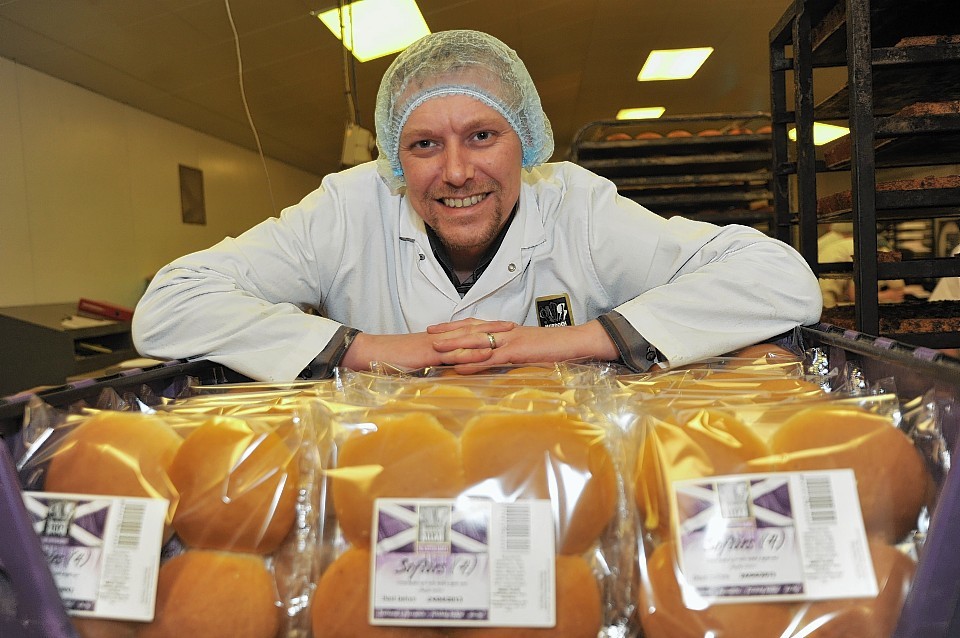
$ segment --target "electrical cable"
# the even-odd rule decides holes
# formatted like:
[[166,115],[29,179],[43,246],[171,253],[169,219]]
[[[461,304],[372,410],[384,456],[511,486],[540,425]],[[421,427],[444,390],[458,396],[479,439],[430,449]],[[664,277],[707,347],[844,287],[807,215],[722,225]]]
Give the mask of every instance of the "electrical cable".
[[272,209],[275,215],[278,214],[271,180],[262,147],[259,135],[249,109],[245,93],[243,81],[243,69],[241,52],[239,38],[232,14],[230,4],[230,0],[224,0],[228,18],[233,34],[235,46],[238,69],[239,87],[241,99],[248,122],[253,134],[266,179]]
[[339,0],[339,22],[343,56],[343,69],[345,92],[348,114],[348,123],[359,125],[359,109],[354,96],[355,76],[355,68],[352,53],[347,46],[345,11],[349,11],[349,19],[350,37],[349,41],[353,46],[354,28],[352,10],[352,2],[345,3],[344,0]]

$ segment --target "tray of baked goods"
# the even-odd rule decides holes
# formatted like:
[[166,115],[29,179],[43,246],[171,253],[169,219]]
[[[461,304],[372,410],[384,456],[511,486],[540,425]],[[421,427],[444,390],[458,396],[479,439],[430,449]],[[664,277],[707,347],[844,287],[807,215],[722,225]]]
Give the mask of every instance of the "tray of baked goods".
[[[872,111],[874,115],[893,115],[899,110],[919,102],[947,102],[960,100],[960,36],[927,35],[906,37],[887,49],[875,50],[871,57],[873,65],[872,80]],[[816,119],[842,119],[850,116],[850,101],[849,88],[844,86],[817,104],[814,111]]]
[[[956,215],[956,207],[960,206],[960,175],[945,175],[883,181],[876,183],[876,220],[931,218]],[[848,219],[853,207],[852,190],[843,190],[817,199],[817,217],[820,222],[841,221]]]
[[20,402],[20,425],[0,442],[0,635],[15,638],[203,636],[207,638],[315,638],[388,635],[440,638],[535,635],[562,638],[661,638],[722,635],[767,638],[830,635],[946,638],[957,621],[960,565],[955,559],[959,474],[950,471],[950,453],[956,451],[960,363],[939,353],[820,324],[696,363],[636,373],[605,363],[583,361],[473,369],[405,369],[376,362],[368,372],[337,370],[333,378],[276,383],[235,382],[219,365],[175,362],[167,375],[94,381],[81,396],[67,389]]
[[[919,102],[903,108],[893,115],[877,118],[874,129],[875,162],[878,168],[913,166],[943,165],[960,163],[960,100],[941,102]],[[832,169],[849,169],[852,152],[852,136],[845,136],[826,145],[823,152],[825,167]]]
[[[904,38],[923,37],[939,32],[944,27],[944,15],[950,15],[954,8],[953,0],[925,0],[921,7],[896,0],[869,0],[870,12],[871,46],[875,48],[893,47]],[[833,0],[806,0],[804,4],[811,17],[811,40],[815,61],[819,64],[833,63],[841,65],[846,64],[847,35],[846,2]]]
[[618,120],[593,122],[579,130],[572,148],[572,160],[612,180],[620,193],[667,217],[677,214],[692,215],[705,219],[744,223],[767,222],[772,212],[769,202],[772,197],[770,187],[771,141],[769,114],[761,112],[724,114],[691,114],[648,120]]

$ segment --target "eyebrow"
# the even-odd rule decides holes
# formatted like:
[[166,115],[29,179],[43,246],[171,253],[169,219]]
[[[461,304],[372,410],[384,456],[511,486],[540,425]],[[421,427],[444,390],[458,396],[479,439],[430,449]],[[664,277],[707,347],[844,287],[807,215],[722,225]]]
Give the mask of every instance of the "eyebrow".
[[[458,124],[459,128],[467,130],[490,129],[498,129],[501,121],[506,128],[510,128],[509,124],[502,116],[498,118],[491,115],[485,115],[466,120]],[[434,128],[426,127],[411,128],[405,127],[400,136],[400,140],[408,139],[412,137],[418,139],[427,138],[432,137],[435,133]]]

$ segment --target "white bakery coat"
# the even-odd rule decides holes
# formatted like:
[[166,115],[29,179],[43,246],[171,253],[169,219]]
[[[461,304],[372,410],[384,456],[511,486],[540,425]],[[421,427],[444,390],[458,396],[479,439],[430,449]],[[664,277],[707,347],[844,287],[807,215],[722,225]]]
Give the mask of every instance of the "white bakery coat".
[[[664,219],[617,193],[614,184],[576,165],[564,161],[524,172],[518,212],[491,264],[462,299],[433,255],[423,222],[405,197],[390,192],[370,163],[325,177],[320,187],[297,204],[239,236],[178,259],[158,272],[137,306],[132,327],[135,345],[143,355],[167,358],[203,357],[259,380],[288,380],[296,377],[345,325],[373,334],[420,332],[432,324],[472,317],[538,326],[536,299],[567,294],[574,324],[582,324],[614,309],[674,365],[679,365],[748,345],[818,320],[822,302],[816,278],[796,250],[754,229],[740,226],[719,226],[680,218]],[[316,308],[322,316],[302,312],[303,307]]]

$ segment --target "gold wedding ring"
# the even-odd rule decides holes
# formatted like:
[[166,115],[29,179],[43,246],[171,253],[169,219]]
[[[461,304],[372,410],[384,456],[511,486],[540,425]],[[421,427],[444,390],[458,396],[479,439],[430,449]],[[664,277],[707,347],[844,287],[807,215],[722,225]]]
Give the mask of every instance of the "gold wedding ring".
[[497,343],[495,338],[493,334],[489,333],[485,333],[488,339],[490,346],[491,349],[496,349],[497,347]]

